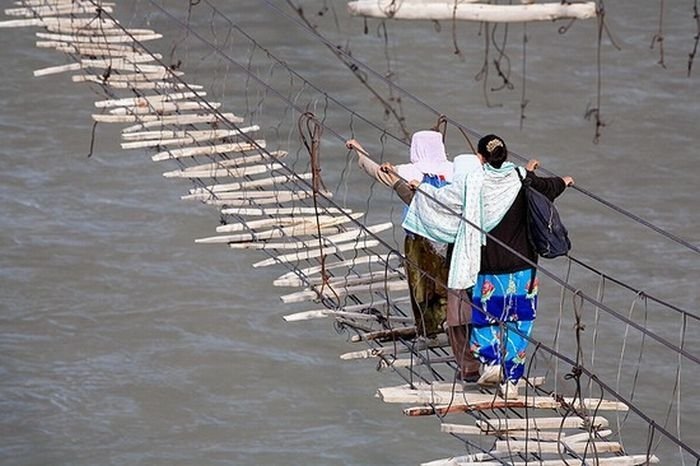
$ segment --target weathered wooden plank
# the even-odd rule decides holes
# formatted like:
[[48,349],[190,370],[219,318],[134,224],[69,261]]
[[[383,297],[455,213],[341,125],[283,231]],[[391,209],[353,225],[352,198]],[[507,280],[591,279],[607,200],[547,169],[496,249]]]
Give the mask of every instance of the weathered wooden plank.
[[276,257],[263,260],[253,264],[253,267],[263,267],[281,263],[286,263],[294,261],[299,261],[319,257],[323,255],[329,255],[350,250],[364,249],[378,246],[379,242],[375,240],[365,240],[358,243],[353,242],[325,248],[321,251],[320,249],[312,249],[310,250],[297,252],[293,254],[281,255]]
[[100,81],[115,82],[132,82],[136,83],[143,82],[149,82],[166,79],[173,77],[182,76],[184,72],[167,69],[160,69],[162,70],[144,73],[111,73],[107,76],[100,74],[89,74],[85,73],[77,75],[73,75],[71,78],[73,82],[77,82],[90,81],[97,77]]
[[[47,32],[62,34],[69,34],[93,36],[102,35],[112,35],[131,34],[137,36],[155,34],[155,31],[148,29],[125,29],[122,25],[115,24],[110,27],[100,27],[94,28],[91,24],[78,28],[73,27],[62,24],[51,24],[46,26]],[[66,42],[62,42],[62,44],[71,44]]]
[[[95,121],[107,123],[133,123],[138,122],[141,124],[133,126],[140,128],[155,127],[176,124],[185,124],[180,122],[183,115],[142,114],[121,115],[101,114],[93,114],[92,117]],[[217,117],[213,121],[220,118],[212,112],[211,115]],[[198,109],[199,110],[203,111],[206,109]]]
[[121,116],[132,116],[150,114],[160,114],[180,112],[187,110],[214,110],[221,107],[221,103],[216,102],[198,101],[186,101],[184,102],[169,102],[157,103],[144,107],[121,107],[115,108],[109,111],[110,115]]
[[157,33],[131,36],[125,34],[105,36],[84,36],[68,34],[45,33],[37,32],[36,36],[41,39],[74,43],[91,43],[96,44],[105,43],[109,44],[128,43],[133,43],[136,39],[140,42],[154,40],[162,38],[162,35]]
[[[206,173],[218,170],[222,170],[258,163],[262,161],[273,162],[269,159],[279,159],[287,157],[287,152],[283,151],[275,151],[268,153],[260,153],[252,155],[246,155],[228,159],[223,159],[209,163],[191,166],[186,168],[164,173],[163,176],[168,177],[192,177],[187,174],[196,173]],[[208,196],[204,196],[203,199],[217,197],[211,193],[208,193]],[[223,191],[222,194],[225,193],[232,191]],[[201,198],[194,197],[199,201]]]
[[117,99],[110,99],[94,102],[95,107],[100,108],[127,107],[147,107],[166,102],[173,102],[183,100],[200,98],[206,96],[206,92],[200,92],[196,93],[192,92],[179,92],[175,93],[161,94],[147,96],[123,98]]
[[408,2],[394,3],[390,0],[360,0],[348,2],[347,8],[350,14],[356,16],[412,20],[450,21],[454,20],[484,22],[513,22],[550,21],[558,19],[586,19],[596,17],[596,9],[595,2],[576,3],[574,4],[557,2],[547,3],[507,5],[497,5],[477,3],[455,3],[451,1],[437,1],[428,3]]
[[36,47],[41,48],[62,48],[64,52],[85,55],[97,56],[118,57],[122,54],[128,54],[141,51],[141,49],[135,45],[109,44],[84,44],[76,43],[72,44],[67,42],[44,40],[35,42]]
[[258,131],[260,128],[258,124],[238,129],[219,129],[197,130],[162,130],[122,133],[122,139],[129,142],[139,142],[143,141],[150,142],[156,142],[166,140],[175,139],[190,138],[194,141],[212,138],[221,138]]
[[[226,169],[204,172],[183,173],[179,178],[225,178],[229,177],[233,178],[237,178],[265,173],[282,168],[282,164],[273,163],[271,164],[261,164],[239,167],[231,167]],[[207,199],[200,201],[210,204],[215,204],[215,203]],[[226,201],[222,200],[221,203],[226,205]],[[175,177],[172,174],[168,177]]]
[[318,224],[322,226],[327,222],[333,221],[336,217],[332,216],[289,216],[285,217],[277,217],[255,220],[251,220],[244,222],[221,225],[216,227],[217,233],[232,233],[247,230],[258,230],[262,228],[279,227],[289,226],[297,224],[308,223]]
[[[394,357],[399,354],[408,353],[414,351],[422,351],[426,349],[445,347],[449,345],[446,334],[441,334],[434,338],[417,340],[409,347],[401,345],[396,347],[390,346],[379,348],[371,348],[363,350],[345,353],[340,355],[340,359],[346,360],[367,359],[381,357]],[[392,299],[392,304],[397,304],[401,302],[409,302],[410,297],[402,298]],[[382,305],[386,307],[385,301]]]
[[[328,309],[304,311],[283,316],[283,320],[290,322],[304,320],[309,320],[317,318],[322,318],[326,317],[323,313],[327,311],[334,312],[341,312],[353,314],[370,315],[370,314],[355,311],[364,311],[372,309],[379,311],[386,308],[386,302],[382,301],[381,303],[369,304],[363,304],[344,306],[340,309]],[[398,321],[402,319],[407,319],[408,322],[412,322],[412,317],[390,316]],[[409,298],[401,298],[393,301],[407,302]],[[382,348],[364,350],[362,351],[381,350]],[[348,358],[351,359],[361,359],[359,358]],[[343,359],[343,355],[341,355],[341,359]],[[444,344],[447,344],[446,339]]]
[[209,124],[242,123],[244,120],[232,113],[206,112],[208,113],[198,113],[174,115],[146,115],[135,118],[133,121],[140,121],[140,123],[123,129],[121,133],[126,133],[150,128],[192,124]]
[[[210,199],[199,201],[205,204],[216,206],[222,206],[225,208],[233,207],[256,206],[265,206],[277,204],[283,204],[289,202],[296,202],[311,198],[315,195],[309,191],[302,191],[298,192],[285,194],[280,194],[274,197],[260,198],[252,199],[248,198],[234,199]],[[330,192],[321,193],[326,197],[332,197],[332,193]]]
[[[259,139],[252,143],[243,142],[239,142],[210,145],[195,146],[168,150],[160,152],[150,158],[154,161],[159,161],[184,158],[205,155],[232,153],[240,153],[265,148],[266,144],[265,140]],[[210,170],[213,172],[218,170]]]
[[[488,399],[478,398],[470,394],[468,399],[474,401],[464,402],[461,398],[447,405],[435,406],[421,406],[408,408],[404,410],[405,415],[413,416],[432,415],[436,414],[445,415],[450,413],[507,408],[523,408],[554,409],[562,406],[558,401],[550,397],[534,396],[520,396],[505,400],[487,394]],[[452,398],[452,393],[424,392],[415,391],[413,395],[402,393],[387,393],[387,399],[391,399],[393,403],[440,403],[434,400],[437,395],[444,403],[448,403]],[[630,408],[619,402],[595,399],[584,399],[582,404],[578,399],[575,405],[578,409],[596,409],[600,411],[626,411]],[[574,403],[573,397],[565,397],[564,402],[569,403]]]
[[[317,210],[312,207],[277,207],[255,208],[236,207],[234,208],[222,209],[221,213],[228,215],[255,216],[278,215],[292,215],[315,214]],[[319,213],[326,214],[352,213],[352,209],[343,209],[332,207],[324,207],[319,209]]]
[[[98,7],[89,3],[68,3],[64,4],[54,4],[56,5],[46,4],[32,6],[9,8],[4,10],[5,14],[9,16],[24,16],[28,17],[41,16],[46,16],[54,14],[64,14],[72,15],[86,13],[97,13]],[[98,8],[108,13],[113,13],[114,3],[102,2]]]
[[[382,389],[393,390],[417,390],[441,392],[453,392],[461,394],[463,392],[469,394],[474,393],[473,388],[468,387],[465,389],[461,383],[453,382],[435,382],[430,383],[414,382],[413,387],[406,384],[396,386],[384,387]],[[528,385],[536,387],[543,386],[546,380],[544,376],[529,377],[527,381],[522,377],[518,383],[518,388],[521,389]],[[443,347],[447,345],[447,338],[445,334],[439,334],[437,340],[441,343],[444,341]],[[418,345],[424,342],[424,339],[419,339],[412,343]],[[424,345],[415,346],[421,350],[426,349]],[[428,342],[433,341],[436,339],[429,339]]]
[[[319,239],[314,239],[293,241],[270,243],[271,242],[260,243],[250,242],[230,244],[230,247],[238,249],[277,249],[281,250],[290,249],[302,249],[319,246]],[[337,243],[344,242],[367,236],[370,232],[375,234],[393,227],[393,223],[389,222],[384,224],[370,226],[364,229],[355,229],[334,235],[320,238],[324,245],[332,246]],[[370,281],[379,281],[384,278],[376,278]]]
[[[42,16],[33,18],[6,20],[0,22],[0,28],[36,27],[37,26],[42,27],[52,25],[69,25],[77,29],[98,21],[93,17],[73,17],[51,16]],[[113,23],[108,20],[102,19],[106,28],[112,27]],[[78,36],[70,36],[74,38]],[[87,38],[91,36],[83,36]]]
[[190,135],[178,138],[166,139],[159,139],[121,143],[121,148],[127,150],[149,148],[173,145],[181,146],[223,139],[231,139],[251,131],[255,131],[255,129],[248,129],[248,131],[230,130],[217,130],[208,131],[208,135],[203,134],[198,136]]
[[[405,277],[405,273],[402,267],[390,267],[385,270],[381,268],[362,274],[348,270],[342,275],[331,277],[331,280],[337,281],[342,279],[349,283],[358,284],[363,282],[374,282],[385,278],[392,279],[399,277]],[[281,285],[276,284],[275,286],[291,286],[296,287],[312,285],[318,285],[322,284],[323,280],[322,276],[311,278],[310,277],[303,281],[297,277],[297,281],[291,284],[288,281]],[[330,269],[326,269],[327,273]]]
[[389,265],[391,262],[398,261],[398,256],[394,255],[367,255],[346,260],[327,263],[323,265],[313,266],[286,273],[272,283],[276,286],[303,286],[306,282],[300,281],[299,276],[303,276],[310,277],[319,273],[323,270],[329,271],[334,269],[347,267],[352,268],[359,266],[372,264],[379,262],[383,264],[382,268],[388,266],[392,271],[397,268]]
[[343,311],[337,311],[326,309],[322,310],[306,311],[283,316],[284,320],[288,322],[294,322],[325,318],[340,318],[354,320],[385,320],[402,323],[413,322],[412,318],[397,316],[384,316],[380,319],[376,314],[363,313]]
[[180,197],[183,199],[200,199],[203,194],[211,195],[211,193],[223,192],[263,187],[273,186],[279,184],[284,184],[291,181],[312,179],[312,173],[307,173],[295,174],[289,174],[242,182],[216,184],[190,189],[190,194]]
[[[635,466],[658,463],[659,459],[654,455],[649,456],[645,455],[629,455],[625,456],[617,456],[605,458],[596,458],[594,463],[589,457],[585,463],[579,459],[572,458],[549,460],[542,460],[530,459],[526,462],[522,461],[507,461],[507,464],[514,466],[579,466],[595,464],[595,466]],[[487,456],[482,459],[475,459],[469,456],[461,456],[432,461],[428,463],[423,463],[423,466],[503,466],[503,461],[487,461]],[[507,458],[511,456],[505,452],[488,452],[506,456],[499,456],[499,458]]]
[[343,283],[332,283],[328,285],[319,285],[311,289],[281,296],[280,298],[285,304],[296,303],[317,299],[321,295],[329,297],[349,295],[363,293],[371,293],[377,291],[384,291],[388,292],[408,290],[408,282],[403,280],[396,280],[377,283],[378,282],[360,284],[352,286],[348,286]]
[[549,429],[580,429],[590,426],[595,429],[608,426],[608,420],[600,416],[596,416],[592,418],[584,419],[577,416],[570,416],[565,418],[559,417],[531,417],[526,419],[510,418],[505,418],[482,420],[477,421],[476,425],[483,430],[487,432],[500,432],[512,430],[519,430],[536,429],[540,430]]
[[495,444],[495,449],[501,451],[510,451],[514,453],[519,453],[527,451],[531,453],[551,454],[552,453],[566,453],[567,450],[577,454],[586,452],[591,453],[595,451],[597,454],[604,453],[619,453],[623,451],[622,445],[618,442],[604,441],[598,441],[586,443],[581,442],[569,444],[562,442],[542,442],[523,440],[497,440]]
[[[249,232],[230,235],[223,235],[195,240],[195,242],[202,243],[224,243],[243,242],[260,241],[290,236],[312,235],[316,234],[320,225],[322,231],[328,232],[330,227],[337,227],[351,220],[345,217],[337,217],[324,221],[321,225],[314,222],[303,222],[279,228],[275,228],[257,232]],[[359,214],[350,214],[356,216]]]
[[496,435],[501,438],[505,437],[517,439],[527,439],[543,441],[560,441],[567,438],[565,433],[559,431],[555,432],[531,430],[530,431],[522,430],[512,430],[500,433],[488,433],[475,426],[455,424],[449,424],[445,423],[441,425],[441,432],[456,434],[485,436],[486,435]]
[[413,338],[416,334],[416,327],[400,327],[394,329],[369,332],[358,335],[353,335],[350,342],[372,341],[374,340],[381,341],[393,340],[399,338]]
[[200,90],[205,88],[201,85],[184,83],[179,83],[167,81],[136,81],[136,82],[104,80],[100,78],[92,76],[88,76],[83,82],[95,83],[100,85],[110,87],[114,89],[145,90],[160,90],[164,91],[171,90]]

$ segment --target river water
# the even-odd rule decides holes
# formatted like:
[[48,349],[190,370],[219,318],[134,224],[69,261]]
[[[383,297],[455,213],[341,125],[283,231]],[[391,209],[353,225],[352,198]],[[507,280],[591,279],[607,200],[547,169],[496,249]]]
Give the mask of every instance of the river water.
[[[32,70],[69,62],[55,52],[34,48],[34,29],[2,29],[0,100],[0,292],[0,463],[5,465],[414,464],[463,452],[461,443],[439,432],[438,419],[408,419],[396,405],[383,404],[373,396],[377,387],[402,383],[398,376],[374,370],[373,362],[342,362],[337,355],[356,349],[325,320],[289,325],[280,316],[317,305],[283,306],[271,281],[283,272],[280,268],[251,269],[261,254],[193,244],[194,238],[212,235],[219,217],[213,209],[178,200],[189,185],[163,179],[164,165],[153,164],[142,151],[120,151],[118,126],[98,125],[93,155],[88,159],[93,102],[104,97],[87,86],[72,83],[67,74],[32,79]],[[507,51],[514,89],[484,94],[483,82],[473,79],[482,67],[484,42],[477,25],[458,24],[456,32],[463,59],[454,54],[450,22],[388,23],[387,49],[377,22],[347,18],[343,2],[304,1],[306,15],[335,43],[350,46],[354,55],[384,74],[388,49],[393,72],[405,89],[480,133],[497,132],[516,153],[538,158],[553,173],[574,176],[578,186],[696,245],[700,244],[697,150],[700,110],[697,72],[687,78],[687,63],[696,30],[690,2],[667,4],[663,22],[665,66],[659,66],[659,48],[649,49],[658,27],[658,1],[607,2],[608,26],[621,50],[603,40],[602,116],[606,124],[598,144],[593,143],[594,125],[583,117],[587,107],[596,105],[596,23],[577,21],[565,35],[558,32],[561,22],[528,25],[526,116],[521,130],[522,26],[511,26]],[[399,220],[398,201],[350,167],[340,140],[353,134],[373,152],[396,163],[406,159],[405,146],[377,132],[286,73],[229,27],[204,1],[191,7],[190,26],[224,53],[254,70],[281,93],[268,91],[145,0],[119,2],[116,17],[133,27],[151,27],[166,37],[147,46],[172,61],[230,110],[262,126],[270,147],[289,149],[294,166],[305,165],[290,103],[314,110],[338,135],[325,131],[322,170],[339,203],[368,212],[369,221]],[[571,190],[558,202],[574,241],[574,254],[608,274],[697,315],[699,255]],[[621,351],[626,351],[620,386],[648,414],[677,434],[676,414],[681,411],[680,436],[696,450],[700,447],[698,372],[693,361],[682,359],[681,408],[674,404],[677,356],[631,330],[623,347],[625,326],[603,314],[596,346],[596,368],[614,387]],[[330,96],[396,133],[394,122],[384,119],[377,101],[323,45],[263,1],[216,2],[220,11]],[[676,314],[649,306],[645,319],[642,303],[632,306],[634,294],[610,287],[606,296],[612,306],[678,345],[682,321]],[[559,287],[546,282],[535,337],[551,343],[559,311]],[[629,453],[645,453],[648,429],[633,415],[622,432]],[[408,127],[413,130],[433,125],[436,116],[403,96]],[[681,454],[666,440],[655,450],[665,464],[681,464]],[[697,355],[699,325],[689,319],[683,348]],[[562,349],[572,356],[570,315],[562,325]],[[187,18],[187,2],[162,2],[180,20]],[[451,127],[447,140],[452,154],[464,150],[461,136]],[[596,277],[578,271],[579,286],[595,295]],[[584,312],[590,341],[594,314],[590,306]],[[563,275],[566,264],[556,261],[542,264]],[[493,66],[486,88],[500,86]],[[371,83],[385,97],[389,90],[373,77]]]

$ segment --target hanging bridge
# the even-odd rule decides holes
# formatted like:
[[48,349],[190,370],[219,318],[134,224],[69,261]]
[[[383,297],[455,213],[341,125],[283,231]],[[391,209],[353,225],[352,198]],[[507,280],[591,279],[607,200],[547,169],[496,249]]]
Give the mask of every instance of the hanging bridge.
[[[39,80],[71,72],[73,82],[90,86],[101,98],[95,102],[94,125],[120,124],[123,150],[149,150],[152,162],[169,164],[163,177],[187,180],[192,185],[182,198],[216,209],[218,222],[210,236],[194,239],[198,244],[260,251],[260,258],[252,268],[275,267],[283,273],[271,285],[280,288],[281,301],[286,304],[307,303],[312,309],[286,314],[287,322],[327,318],[343,331],[354,348],[340,356],[339,365],[370,360],[378,369],[395,374],[391,384],[376,390],[382,402],[402,404],[407,416],[432,416],[439,420],[440,431],[457,438],[454,452],[445,452],[426,464],[637,465],[664,462],[655,452],[661,443],[672,446],[682,461],[700,462],[697,441],[682,432],[682,417],[698,415],[696,404],[684,402],[683,388],[700,363],[700,353],[687,341],[700,316],[649,294],[623,279],[607,275],[576,255],[567,257],[563,275],[546,264],[537,265],[538,272],[560,290],[558,323],[552,343],[530,338],[532,354],[517,396],[503,398],[494,387],[468,388],[457,382],[454,358],[444,335],[431,339],[420,338],[407,309],[408,287],[404,265],[407,260],[386,236],[396,228],[390,221],[368,222],[369,214],[342,201],[342,183],[334,191],[323,184],[322,169],[329,139],[337,145],[351,136],[346,128],[333,127],[303,102],[303,91],[310,89],[320,97],[325,113],[334,110],[347,114],[353,123],[403,146],[404,137],[348,107],[263,46],[252,32],[226,16],[207,0],[197,4],[255,51],[261,52],[269,65],[282,69],[302,87],[296,95],[277,81],[269,82],[260,68],[239,60],[158,2],[147,2],[160,14],[230,66],[238,80],[254,83],[267,99],[275,99],[294,122],[285,148],[281,137],[272,143],[261,135],[261,125],[249,122],[221,103],[208,98],[206,86],[188,81],[186,71],[169,62],[152,42],[163,36],[156,30],[131,28],[120,23],[116,3],[93,0],[22,0],[4,13],[15,18],[0,22],[2,28],[39,27],[36,46],[60,51],[70,62],[34,71]],[[665,417],[650,416],[645,401],[637,401],[645,358],[650,351],[660,352],[674,376],[663,399]],[[575,188],[581,195],[650,230],[694,255],[700,254],[699,247],[583,188]],[[609,338],[609,327],[622,329],[624,341],[613,378],[598,369],[603,356],[595,351],[598,338]],[[394,91],[471,136],[479,135],[392,82]],[[335,47],[321,33],[268,1],[271,10],[328,47]],[[679,324],[677,339],[654,329],[652,315],[660,313]],[[342,50],[336,49],[347,64],[385,81],[384,75]],[[633,424],[646,431],[646,439],[624,439],[624,430]],[[595,293],[586,292],[574,278],[581,275],[596,282]],[[286,163],[293,151],[302,156]]]

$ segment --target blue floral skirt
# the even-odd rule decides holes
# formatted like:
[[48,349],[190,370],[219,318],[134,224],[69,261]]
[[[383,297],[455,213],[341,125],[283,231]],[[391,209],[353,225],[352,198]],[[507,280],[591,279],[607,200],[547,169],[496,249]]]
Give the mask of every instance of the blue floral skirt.
[[483,363],[489,365],[499,364],[504,368],[507,379],[515,383],[524,375],[526,351],[536,315],[538,287],[538,281],[536,277],[533,284],[533,269],[504,274],[479,274],[472,296],[472,329],[470,341],[471,352]]

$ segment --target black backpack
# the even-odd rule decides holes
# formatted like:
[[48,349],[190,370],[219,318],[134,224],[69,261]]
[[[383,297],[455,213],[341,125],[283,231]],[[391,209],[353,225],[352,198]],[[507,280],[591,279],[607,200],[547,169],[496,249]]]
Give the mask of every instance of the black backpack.
[[519,169],[516,169],[525,191],[527,206],[527,218],[528,238],[539,256],[546,258],[553,258],[566,255],[571,248],[571,243],[568,237],[568,231],[561,221],[557,210],[553,203],[543,194],[530,187],[531,180],[523,177]]

